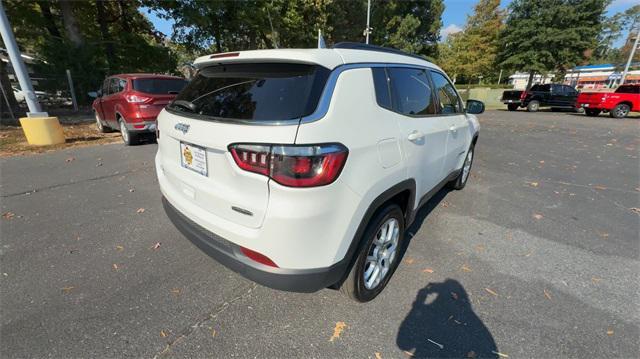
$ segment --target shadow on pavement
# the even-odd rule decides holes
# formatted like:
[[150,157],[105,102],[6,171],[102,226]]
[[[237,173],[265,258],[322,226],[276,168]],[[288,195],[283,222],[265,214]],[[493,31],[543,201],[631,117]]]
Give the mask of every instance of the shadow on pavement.
[[473,311],[466,292],[458,280],[448,279],[441,283],[430,283],[419,291],[413,304],[410,312],[403,321],[397,334],[396,343],[401,350],[413,353],[415,358],[497,358],[497,348],[494,340],[488,329]]

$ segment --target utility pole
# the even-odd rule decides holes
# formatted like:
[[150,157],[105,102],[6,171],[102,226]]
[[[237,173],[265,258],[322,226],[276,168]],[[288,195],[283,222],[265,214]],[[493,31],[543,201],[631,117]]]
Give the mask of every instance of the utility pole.
[[2,1],[0,1],[0,34],[6,47],[13,70],[15,75],[18,80],[21,89],[25,95],[25,99],[29,110],[27,114],[30,117],[45,117],[49,115],[42,112],[40,105],[34,91],[25,65],[22,59],[21,54],[14,37],[13,32],[6,15]]
[[367,22],[365,32],[366,40],[366,44],[369,44],[369,36],[371,32],[370,21],[371,1],[372,0],[368,0],[367,3]]
[[27,140],[30,145],[48,145],[64,143],[65,139],[63,131],[57,117],[49,117],[47,112],[42,112],[40,105],[34,91],[25,65],[23,61],[11,27],[5,12],[2,0],[0,0],[0,35],[7,49],[10,61],[21,88],[24,93],[29,110],[26,117],[19,119],[23,131]]
[[640,28],[639,28],[636,33],[634,44],[632,48],[623,73],[620,81],[620,85],[623,85],[625,81],[631,63],[636,51],[640,37]]

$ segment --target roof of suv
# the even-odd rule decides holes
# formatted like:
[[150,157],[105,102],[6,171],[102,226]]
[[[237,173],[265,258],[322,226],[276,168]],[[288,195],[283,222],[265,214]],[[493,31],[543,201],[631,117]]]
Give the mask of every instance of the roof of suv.
[[197,68],[201,68],[210,65],[226,63],[257,62],[288,62],[318,64],[331,70],[340,65],[360,63],[380,63],[417,65],[436,69],[440,68],[428,61],[413,55],[403,53],[397,50],[375,47],[367,50],[366,45],[354,48],[336,47],[329,49],[282,49],[254,50],[224,53],[204,56],[197,58],[194,63]]
[[170,75],[159,74],[147,73],[124,73],[122,74],[115,74],[107,77],[129,78],[153,78],[174,79],[184,79],[181,77]]

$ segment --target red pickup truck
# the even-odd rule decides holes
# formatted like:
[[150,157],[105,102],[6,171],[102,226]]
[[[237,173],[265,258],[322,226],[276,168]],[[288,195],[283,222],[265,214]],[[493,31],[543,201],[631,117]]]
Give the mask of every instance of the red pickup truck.
[[619,87],[613,92],[603,93],[605,92],[583,92],[579,94],[576,103],[576,108],[584,108],[586,116],[597,116],[602,112],[609,112],[610,116],[614,118],[624,118],[632,111],[640,111],[640,83],[633,85],[623,85]]

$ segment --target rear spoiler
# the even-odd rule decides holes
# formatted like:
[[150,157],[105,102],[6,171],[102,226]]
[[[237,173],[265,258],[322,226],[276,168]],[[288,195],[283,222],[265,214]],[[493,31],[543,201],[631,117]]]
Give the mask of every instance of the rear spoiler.
[[336,51],[329,49],[277,49],[273,50],[256,50],[221,53],[203,56],[196,59],[193,65],[198,69],[209,66],[228,63],[257,63],[261,62],[270,63],[276,63],[280,62],[293,63],[314,64],[323,66],[331,70],[344,63],[341,56]]

